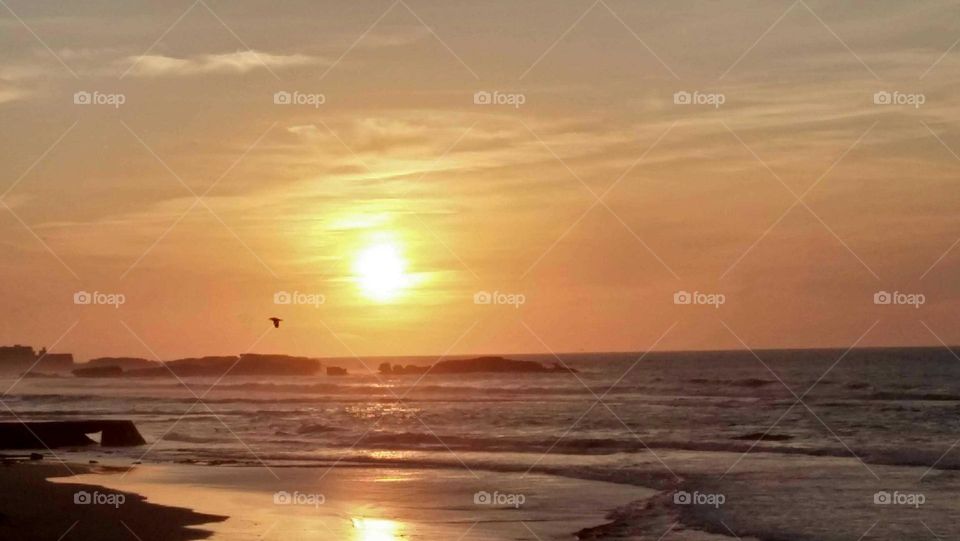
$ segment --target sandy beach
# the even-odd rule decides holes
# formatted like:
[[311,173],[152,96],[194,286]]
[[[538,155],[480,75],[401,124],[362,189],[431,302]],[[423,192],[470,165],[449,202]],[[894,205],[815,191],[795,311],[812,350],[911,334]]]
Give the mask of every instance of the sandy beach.
[[[90,480],[117,474],[119,470],[75,464],[37,463],[20,463],[0,465],[0,486],[5,487],[0,493],[0,540],[80,540],[127,541],[134,538],[177,541],[203,539],[210,534],[194,527],[222,521],[227,517],[198,513],[182,506],[168,507],[145,501],[144,497],[131,493],[107,493],[102,487],[78,483],[74,472]],[[100,495],[109,496],[96,502]],[[88,499],[91,503],[78,503]]]

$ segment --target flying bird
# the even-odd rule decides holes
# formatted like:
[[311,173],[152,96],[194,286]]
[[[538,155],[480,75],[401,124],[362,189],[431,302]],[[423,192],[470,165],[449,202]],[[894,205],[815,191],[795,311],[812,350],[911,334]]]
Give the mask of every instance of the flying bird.
[[281,320],[283,319],[275,317],[270,317],[269,320],[272,321],[275,328],[279,328]]

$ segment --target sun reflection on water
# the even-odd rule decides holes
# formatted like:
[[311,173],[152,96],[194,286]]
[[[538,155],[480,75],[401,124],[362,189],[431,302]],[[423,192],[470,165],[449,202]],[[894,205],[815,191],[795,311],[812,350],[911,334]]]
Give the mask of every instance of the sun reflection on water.
[[[413,452],[405,451],[383,450],[374,450],[365,452],[363,454],[371,458],[379,460],[393,460],[395,461],[405,459],[414,456]],[[382,478],[377,478],[378,481],[385,480]]]
[[401,538],[400,534],[402,529],[399,523],[393,520],[358,517],[351,519],[355,533],[354,541],[396,541]]

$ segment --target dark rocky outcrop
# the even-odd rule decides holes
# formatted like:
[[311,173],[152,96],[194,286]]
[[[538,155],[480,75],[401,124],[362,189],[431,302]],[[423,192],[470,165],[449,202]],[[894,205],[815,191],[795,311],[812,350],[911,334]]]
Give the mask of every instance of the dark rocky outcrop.
[[348,374],[347,370],[341,367],[331,366],[326,368],[326,376],[345,376]]
[[409,365],[404,366],[399,364],[392,365],[388,362],[383,362],[379,367],[379,373],[386,375],[396,375],[421,374],[427,371],[431,367],[420,365]]
[[82,366],[86,368],[96,368],[115,367],[124,370],[128,370],[146,368],[159,367],[159,362],[142,358],[134,357],[102,357],[92,359]]
[[312,358],[281,355],[246,354],[239,356],[213,356],[194,358],[186,358],[163,362],[148,361],[144,359],[130,358],[102,358],[92,361],[83,367],[73,371],[74,375],[81,377],[173,377],[219,377],[225,375],[237,376],[250,375],[313,375],[321,369],[320,361]]
[[87,434],[101,433],[101,445],[107,447],[118,447],[142,445],[146,443],[131,420],[104,420],[102,421],[61,421],[39,422],[0,422],[0,449],[35,449],[90,445],[96,443]]
[[574,369],[567,368],[557,364],[546,366],[538,362],[517,360],[493,356],[441,361],[432,366],[409,365],[405,366],[382,363],[379,368],[380,374],[391,375],[422,374],[427,372],[434,374],[504,373],[576,373]]

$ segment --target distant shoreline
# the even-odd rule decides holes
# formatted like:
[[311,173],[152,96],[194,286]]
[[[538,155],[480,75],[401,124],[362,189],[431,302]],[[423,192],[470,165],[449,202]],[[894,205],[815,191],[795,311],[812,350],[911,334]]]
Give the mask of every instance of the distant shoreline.
[[[346,356],[299,356],[276,353],[262,353],[253,355],[309,358],[323,363],[367,361],[372,366],[380,361],[406,361],[434,363],[443,360],[458,360],[482,357],[501,357],[521,359],[570,358],[589,356],[644,356],[648,358],[665,356],[741,354],[750,352],[770,354],[811,353],[838,354],[860,352],[944,352],[950,349],[960,349],[960,344],[954,345],[931,344],[922,346],[864,346],[851,348],[847,346],[773,348],[765,347],[730,349],[642,350],[586,351],[504,353],[488,353],[389,355],[385,354]],[[103,359],[138,359],[159,362],[154,359],[148,359],[123,355],[113,356],[106,355],[74,361],[76,367],[87,367],[90,362]],[[182,359],[193,359],[235,357],[222,355],[206,355],[199,357],[185,357]],[[48,352],[48,357],[56,354]]]

